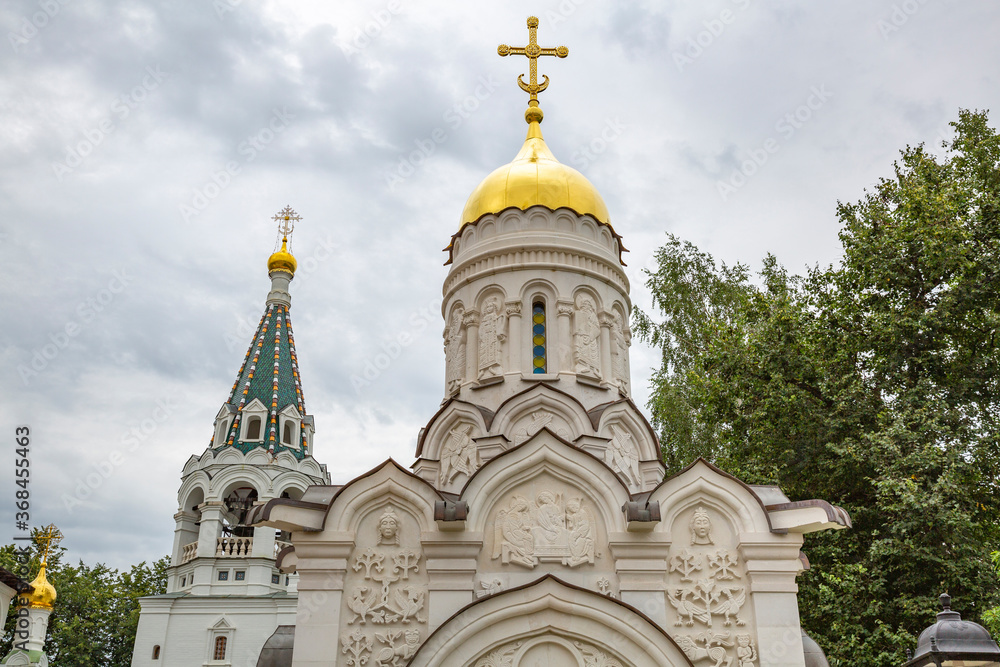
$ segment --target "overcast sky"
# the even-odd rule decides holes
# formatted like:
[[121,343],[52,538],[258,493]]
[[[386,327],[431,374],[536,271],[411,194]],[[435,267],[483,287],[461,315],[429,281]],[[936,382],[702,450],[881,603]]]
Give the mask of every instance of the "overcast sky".
[[[438,407],[444,391],[440,305],[444,252],[467,197],[486,173],[513,158],[523,141],[525,97],[514,81],[528,63],[496,55],[497,44],[524,45],[528,14],[540,16],[539,43],[569,46],[570,58],[539,63],[552,84],[541,96],[546,142],[560,160],[582,170],[601,191],[626,246],[634,304],[650,307],[641,272],[669,230],[723,260],[757,265],[768,251],[793,271],[839,259],[835,202],[855,200],[890,169],[906,143],[939,144],[960,108],[999,109],[1000,9],[995,3],[934,0],[827,2],[603,2],[596,0],[473,2],[323,2],[33,0],[5,2],[0,14],[0,138],[0,452],[0,537],[14,536],[14,427],[32,427],[31,523],[60,525],[72,557],[122,567],[169,553],[180,470],[187,457],[203,452],[261,314],[269,284],[264,263],[275,247],[274,213],[289,204],[302,216],[292,245],[301,267],[292,286],[292,314],[307,409],[316,419],[315,455],[342,483],[391,456],[409,466],[418,430]],[[632,358],[636,399],[644,405],[654,354],[635,343]],[[366,366],[402,333],[413,341],[363,387]]]

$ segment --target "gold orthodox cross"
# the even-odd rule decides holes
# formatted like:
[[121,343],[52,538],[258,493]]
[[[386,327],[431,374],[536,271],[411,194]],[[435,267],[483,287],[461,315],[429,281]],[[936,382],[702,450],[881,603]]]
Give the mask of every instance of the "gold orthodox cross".
[[524,83],[523,74],[519,75],[518,82],[520,88],[530,94],[529,107],[538,107],[537,95],[548,87],[549,79],[547,75],[543,75],[544,80],[540,85],[538,81],[537,68],[537,59],[541,56],[554,56],[562,58],[568,57],[568,49],[565,45],[552,48],[545,48],[538,46],[537,37],[538,17],[530,17],[526,20],[529,31],[529,43],[524,47],[512,47],[505,44],[498,45],[498,54],[503,57],[509,55],[525,55],[529,60],[530,83]]
[[45,544],[42,559],[42,564],[47,563],[47,558],[49,554],[50,548],[58,544],[64,537],[54,524],[51,524],[45,528],[43,533],[36,538],[40,542]]
[[279,232],[285,237],[292,233],[294,227],[294,223],[302,219],[290,206],[287,206],[272,218],[275,221],[279,222]]

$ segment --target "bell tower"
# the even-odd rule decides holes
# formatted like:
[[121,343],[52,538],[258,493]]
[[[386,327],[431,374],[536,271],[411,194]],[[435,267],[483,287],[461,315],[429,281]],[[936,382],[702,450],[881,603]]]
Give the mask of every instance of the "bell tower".
[[291,251],[291,236],[299,216],[288,206],[272,218],[277,222],[280,245],[266,262],[271,286],[265,302],[265,309],[229,394],[216,416],[212,436],[204,452],[189,459],[182,470],[166,596],[144,598],[132,666],[178,664],[178,656],[164,656],[166,663],[159,661],[159,648],[170,645],[172,653],[190,646],[189,665],[259,653],[264,642],[277,626],[294,622],[297,575],[281,573],[276,566],[277,555],[289,545],[288,535],[271,527],[252,526],[247,518],[252,506],[276,498],[299,500],[309,486],[330,484],[327,468],[313,457],[314,418],[306,410],[290,317],[291,299],[289,288],[298,264]]

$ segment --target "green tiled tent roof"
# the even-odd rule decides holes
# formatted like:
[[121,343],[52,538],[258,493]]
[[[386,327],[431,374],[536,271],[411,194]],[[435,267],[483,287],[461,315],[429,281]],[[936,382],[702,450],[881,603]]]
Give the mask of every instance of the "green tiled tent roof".
[[[282,446],[278,415],[289,406],[294,406],[305,422],[306,415],[288,306],[271,302],[262,317],[229,396],[227,405],[236,414],[226,434],[225,446],[232,446],[245,453],[256,447],[262,447],[275,454],[287,449],[299,459],[304,458],[306,450],[306,431],[301,428],[299,448]],[[246,442],[239,440],[244,407],[251,403],[257,398],[269,411],[264,424],[263,441]]]

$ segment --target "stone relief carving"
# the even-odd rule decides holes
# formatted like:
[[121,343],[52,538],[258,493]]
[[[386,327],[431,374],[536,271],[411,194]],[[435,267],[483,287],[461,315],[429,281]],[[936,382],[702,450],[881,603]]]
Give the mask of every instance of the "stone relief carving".
[[[516,431],[514,435],[514,441],[515,445],[521,445],[535,435],[543,428],[551,425],[554,419],[554,415],[543,410],[539,410],[532,413],[530,422]],[[555,430],[559,436],[567,440],[571,438],[570,432],[563,428],[556,428]]]
[[440,456],[440,463],[439,482],[441,486],[449,485],[459,473],[464,473],[470,477],[479,467],[481,463],[478,450],[471,435],[472,424],[465,423],[457,426],[448,433],[448,437],[443,446]]
[[574,645],[580,650],[584,660],[584,667],[623,667],[621,662],[597,648],[580,642],[574,641]]
[[757,660],[757,654],[756,649],[753,644],[751,636],[746,633],[737,634],[737,648],[736,650],[738,662],[738,667],[754,667]]
[[641,479],[639,467],[639,450],[631,433],[616,424],[611,425],[612,436],[609,446],[605,451],[605,462],[616,472],[622,475],[636,486],[641,485]]
[[444,332],[444,348],[446,359],[446,373],[447,391],[449,395],[459,390],[464,376],[466,364],[466,348],[463,319],[465,314],[464,309],[458,307],[453,311],[451,320]]
[[719,629],[719,625],[726,628],[747,626],[747,619],[740,615],[748,600],[748,591],[739,554],[735,549],[724,548],[727,540],[718,542],[713,534],[712,516],[705,506],[695,506],[687,525],[690,546],[674,546],[667,567],[671,582],[667,589],[667,600],[676,612],[675,627],[687,627],[692,631],[674,633],[674,639],[693,663],[704,661],[713,663],[714,667],[754,667],[756,655],[751,634],[742,632],[734,636],[732,631]]
[[594,562],[596,555],[593,513],[584,504],[582,498],[571,498],[564,502],[561,495],[548,491],[541,491],[533,504],[524,496],[516,495],[512,497],[507,507],[497,513],[494,523],[494,545],[492,558],[506,564],[512,563],[531,569],[540,562],[559,562],[570,567]]
[[514,301],[506,303],[505,312],[508,317],[513,315],[520,316],[521,312],[521,307],[522,305],[520,301]]
[[601,379],[600,358],[600,326],[595,304],[592,298],[585,294],[581,294],[576,297],[574,340],[574,352],[575,370],[577,374],[597,379]]
[[610,329],[612,340],[611,350],[612,358],[612,367],[615,384],[624,395],[629,396],[629,388],[628,384],[629,370],[627,351],[631,338],[631,333],[621,316],[615,311],[613,318],[613,323]]
[[505,327],[506,323],[506,315],[501,311],[499,298],[494,296],[487,299],[484,305],[479,327],[479,345],[478,378],[481,381],[503,376],[502,355],[502,344],[506,339]]
[[484,579],[479,581],[479,589],[475,593],[477,599],[493,595],[505,589],[505,587],[502,581],[498,578],[495,578],[489,581]]
[[481,658],[475,663],[475,667],[512,667],[513,660],[514,656],[524,642],[518,641],[506,645],[492,651],[485,656]]
[[[360,667],[369,663],[382,667],[401,667],[415,654],[421,640],[421,629],[413,626],[427,622],[422,613],[426,603],[427,590],[425,585],[417,580],[421,569],[421,552],[401,545],[401,519],[392,507],[387,507],[378,518],[375,525],[374,546],[359,546],[351,556],[349,581],[345,591],[345,605],[350,613],[343,615],[347,625],[357,625],[352,631],[341,633],[341,650],[346,667]],[[376,625],[381,629],[366,632],[361,626]]]
[[606,577],[602,577],[597,581],[597,585],[601,594],[612,598],[616,598],[616,596],[612,589],[612,584],[610,580]]

